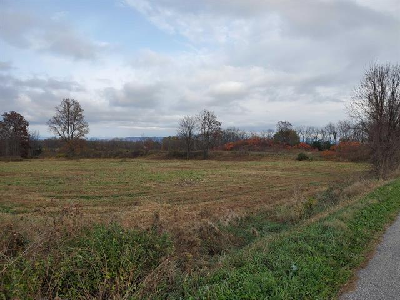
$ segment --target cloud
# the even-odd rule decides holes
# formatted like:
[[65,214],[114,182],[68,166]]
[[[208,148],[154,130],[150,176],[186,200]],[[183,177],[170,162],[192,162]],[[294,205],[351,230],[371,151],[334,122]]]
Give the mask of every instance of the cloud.
[[25,88],[30,88],[53,91],[57,90],[78,91],[82,91],[85,89],[79,83],[75,81],[65,80],[60,80],[52,78],[42,78],[34,77],[27,79],[20,80],[22,79],[13,79],[15,86]]
[[107,49],[108,43],[93,41],[84,37],[78,33],[70,26],[59,18],[53,19],[49,19],[41,18],[31,13],[20,11],[7,10],[3,9],[0,13],[1,24],[0,29],[0,38],[9,44],[15,47],[24,49],[28,48],[37,51],[49,52],[58,55],[70,57],[79,60],[87,60],[95,59],[99,53]]
[[235,81],[224,81],[226,82],[221,82],[210,87],[210,94],[214,95],[216,97],[235,97],[233,98],[243,97],[246,93],[246,89],[245,85],[241,82]]
[[0,61],[0,71],[9,71],[13,69],[13,66],[11,62],[9,61]]
[[155,25],[170,34],[179,34],[187,38],[194,43],[198,42],[211,41],[219,43],[245,41],[248,37],[253,35],[273,37],[277,35],[316,38],[323,39],[342,34],[343,32],[373,28],[382,32],[389,28],[399,28],[399,19],[394,16],[353,1],[335,0],[306,0],[302,1],[290,0],[277,1],[273,0],[223,0],[217,1],[209,0],[201,1],[163,0],[159,1],[139,0],[125,0],[126,3],[145,16]]
[[[373,61],[397,61],[400,50],[400,41],[398,37],[400,30],[400,19],[396,15],[386,13],[395,6],[391,0],[385,0],[385,10],[360,1],[307,0],[303,1],[287,0],[278,1],[270,0],[225,0],[217,1],[207,0],[200,2],[196,1],[166,0],[155,1],[143,0],[125,0],[127,4],[145,16],[152,24],[171,35],[180,35],[188,39],[195,49],[208,49],[212,57],[207,57],[208,65],[199,67],[207,72],[207,68],[218,70],[227,66],[231,66],[249,74],[252,67],[274,74],[264,83],[269,87],[263,91],[268,93],[267,98],[271,100],[282,94],[287,95],[289,91],[305,93],[310,90],[310,97],[318,102],[318,85],[326,87],[334,86],[343,91],[349,91],[357,82],[365,67]],[[233,81],[240,81],[239,73],[229,78]],[[335,100],[324,95],[320,101]],[[252,97],[254,89],[249,89],[248,97]],[[218,84],[224,80],[219,78],[214,84]],[[334,97],[342,97],[339,92]],[[261,80],[253,77],[253,81]],[[218,98],[223,102],[222,95]],[[193,68],[188,64],[187,69]],[[193,53],[193,57],[199,57]]]
[[173,61],[169,56],[158,53],[149,49],[143,49],[137,53],[137,55],[131,62],[132,67],[137,68],[163,68],[170,67],[173,62]]
[[84,88],[78,83],[74,81],[51,78],[45,78],[33,77],[25,79],[17,78],[13,75],[9,74],[5,75],[0,74],[0,106],[5,111],[15,110],[23,114],[30,122],[37,123],[44,123],[47,119],[54,111],[54,107],[64,98],[69,97],[75,93],[84,91]]
[[[197,1],[175,0],[124,0],[125,5],[109,11],[106,4],[97,8],[107,10],[107,14],[122,11],[121,15],[112,15],[118,26],[107,28],[107,33],[100,32],[105,16],[95,13],[87,23],[78,23],[73,27],[67,23],[69,17],[77,14],[65,11],[61,4],[49,19],[39,18],[40,10],[28,12],[18,9],[1,11],[3,25],[0,29],[0,38],[8,44],[25,50],[33,59],[43,52],[54,54],[42,58],[33,71],[28,61],[28,66],[8,53],[4,57],[14,63],[0,62],[0,105],[8,109],[23,110],[33,122],[44,123],[54,112],[54,108],[63,98],[72,97],[80,101],[91,127],[97,128],[90,134],[127,135],[139,135],[143,132],[174,134],[179,119],[185,115],[193,115],[206,108],[214,111],[225,126],[236,126],[244,129],[259,130],[270,128],[279,120],[290,120],[295,126],[300,124],[320,126],[346,117],[344,107],[367,66],[372,62],[398,62],[400,22],[396,0],[382,0],[379,6],[372,0],[280,0],[211,0]],[[79,25],[88,26],[89,22],[93,33],[112,42],[98,42],[91,37],[86,37]],[[103,51],[114,43],[121,45],[113,51]],[[73,64],[62,57],[74,58]]]
[[137,109],[156,107],[161,99],[163,88],[164,90],[163,84],[140,84],[136,82],[129,82],[124,84],[123,88],[119,90],[115,88],[111,87],[105,89],[104,94],[105,98],[109,100],[111,106],[124,107],[133,107]]

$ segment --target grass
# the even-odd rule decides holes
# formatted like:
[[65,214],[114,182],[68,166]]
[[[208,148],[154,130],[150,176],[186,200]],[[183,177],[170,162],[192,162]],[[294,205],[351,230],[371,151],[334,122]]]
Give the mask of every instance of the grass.
[[363,199],[349,206],[342,208],[335,212],[312,223],[291,230],[277,236],[259,239],[248,247],[226,258],[222,267],[206,276],[197,277],[187,282],[182,292],[184,299],[331,299],[336,297],[342,285],[346,283],[351,277],[355,268],[360,265],[368,251],[381,232],[385,229],[386,225],[396,217],[400,210],[400,179],[390,184],[380,188]]
[[160,236],[152,232],[138,232],[130,230],[126,230],[115,224],[107,226],[98,225],[91,229],[86,228],[73,237],[63,237],[58,244],[51,244],[51,250],[44,255],[37,251],[35,259],[19,258],[3,272],[0,282],[2,293],[2,298],[7,299],[21,298],[25,299],[42,298],[51,299],[57,297],[64,299],[86,299],[90,298],[105,299],[112,297],[122,297],[126,295],[133,295],[140,289],[140,284],[146,276],[161,263],[161,259],[171,251],[171,244],[164,234]]
[[[313,162],[296,162],[292,160],[230,161],[124,160],[81,160],[77,161],[59,160],[36,160],[8,163],[0,162],[0,203],[2,219],[12,222],[17,218],[32,219],[38,222],[60,213],[63,207],[69,205],[79,205],[84,213],[83,217],[100,222],[106,217],[115,218],[126,227],[135,227],[146,228],[150,226],[155,213],[160,213],[161,222],[169,225],[173,223],[180,226],[187,224],[187,220],[198,222],[205,218],[217,221],[234,213],[239,215],[280,205],[292,196],[294,189],[300,189],[304,194],[313,193],[324,189],[333,182],[342,182],[346,179],[359,176],[366,170],[367,166],[360,164],[317,161]],[[14,215],[8,213],[11,207]]]
[[[344,162],[312,161],[296,161],[294,156],[234,161],[189,161],[144,159],[38,160],[15,162],[0,162],[0,229],[4,233],[0,240],[0,267],[4,266],[6,271],[2,277],[0,293],[5,299],[14,297],[25,298],[120,298],[133,299],[150,298],[235,299],[239,298],[308,299],[333,297],[361,260],[366,247],[398,209],[393,199],[399,196],[399,183],[384,187],[362,201],[354,197],[372,190],[378,183],[358,180],[369,170],[367,165]],[[366,216],[381,222],[362,235],[369,223],[354,223],[360,211],[376,205]]]

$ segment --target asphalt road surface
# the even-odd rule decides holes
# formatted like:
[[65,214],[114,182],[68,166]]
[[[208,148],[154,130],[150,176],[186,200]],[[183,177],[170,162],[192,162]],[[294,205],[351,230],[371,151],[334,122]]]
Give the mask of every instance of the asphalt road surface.
[[400,215],[393,225],[389,227],[383,237],[383,241],[378,246],[375,254],[366,267],[358,272],[358,279],[355,290],[342,295],[339,300],[400,300]]

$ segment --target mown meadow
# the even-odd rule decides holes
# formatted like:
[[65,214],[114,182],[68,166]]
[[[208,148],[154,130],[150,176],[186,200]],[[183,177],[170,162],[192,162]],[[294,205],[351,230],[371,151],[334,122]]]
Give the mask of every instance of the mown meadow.
[[[293,156],[267,157],[254,159],[216,160],[103,159],[63,160],[59,159],[27,160],[16,162],[0,162],[0,185],[1,271],[0,293],[2,299],[16,298],[107,299],[169,299],[235,299],[269,297],[276,299],[300,299],[334,297],[361,261],[366,249],[373,244],[373,238],[393,216],[399,208],[394,199],[400,195],[398,182],[389,186],[390,193],[383,189],[378,196],[366,196],[372,189],[387,183],[368,179],[368,164],[322,160],[296,161]],[[380,221],[363,236],[365,223],[356,224],[358,214],[365,209]],[[368,211],[370,205],[386,205],[390,206],[386,210]]]

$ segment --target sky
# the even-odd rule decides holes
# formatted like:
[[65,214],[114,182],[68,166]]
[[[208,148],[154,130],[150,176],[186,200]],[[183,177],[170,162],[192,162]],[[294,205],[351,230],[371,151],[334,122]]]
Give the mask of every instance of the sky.
[[295,126],[306,125],[321,126],[347,118],[346,108],[366,69],[373,63],[399,63],[400,51],[400,1],[394,0],[141,0],[0,0],[0,112],[17,111],[30,122],[30,130],[39,132],[42,137],[52,136],[46,124],[63,98],[73,98],[80,102],[90,129],[89,137],[164,136],[175,134],[180,119],[186,115],[195,115],[203,109],[214,111],[224,128],[231,127],[257,132],[273,128],[278,121],[287,120]]

